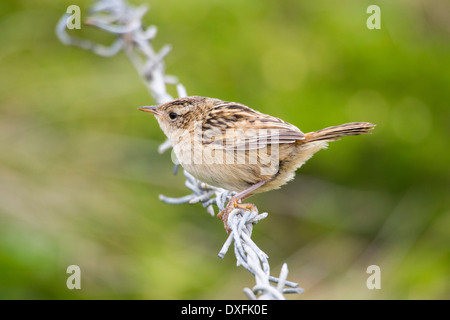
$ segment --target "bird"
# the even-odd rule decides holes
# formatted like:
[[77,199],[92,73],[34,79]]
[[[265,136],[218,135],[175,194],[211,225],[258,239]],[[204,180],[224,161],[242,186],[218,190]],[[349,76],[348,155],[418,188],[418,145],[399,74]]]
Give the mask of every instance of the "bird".
[[262,113],[241,103],[225,101],[214,98],[198,96],[186,96],[155,106],[144,106],[137,109],[154,114],[160,127],[171,143],[179,164],[198,180],[212,186],[236,192],[230,199],[224,209],[217,216],[222,220],[227,233],[232,232],[227,224],[228,216],[235,207],[247,210],[256,210],[255,204],[240,202],[252,195],[277,189],[293,179],[297,170],[318,151],[327,147],[329,142],[339,140],[341,137],[368,134],[376,126],[368,122],[351,122],[307,133],[303,133],[298,127],[273,116]]

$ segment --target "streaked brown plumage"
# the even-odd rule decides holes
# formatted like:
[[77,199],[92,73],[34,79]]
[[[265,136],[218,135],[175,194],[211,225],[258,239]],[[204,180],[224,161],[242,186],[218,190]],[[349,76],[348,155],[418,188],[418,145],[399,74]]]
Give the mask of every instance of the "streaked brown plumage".
[[295,126],[275,117],[261,113],[242,104],[204,97],[192,96],[174,100],[156,107],[142,107],[138,109],[154,113],[161,128],[172,143],[176,155],[181,165],[196,178],[210,185],[238,192],[229,202],[226,209],[218,215],[224,222],[228,232],[226,221],[229,213],[235,206],[249,208],[249,204],[240,204],[239,201],[253,194],[267,191],[279,188],[293,178],[296,170],[300,167],[318,151],[326,147],[329,141],[334,141],[344,136],[367,134],[375,125],[364,122],[349,123],[304,134]]

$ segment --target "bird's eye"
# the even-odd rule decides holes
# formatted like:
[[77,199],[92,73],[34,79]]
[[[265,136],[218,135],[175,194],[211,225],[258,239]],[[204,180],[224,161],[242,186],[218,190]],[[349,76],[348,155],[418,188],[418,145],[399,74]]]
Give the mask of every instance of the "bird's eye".
[[174,112],[170,112],[169,115],[170,119],[172,120],[177,119],[175,118],[179,115],[178,114]]

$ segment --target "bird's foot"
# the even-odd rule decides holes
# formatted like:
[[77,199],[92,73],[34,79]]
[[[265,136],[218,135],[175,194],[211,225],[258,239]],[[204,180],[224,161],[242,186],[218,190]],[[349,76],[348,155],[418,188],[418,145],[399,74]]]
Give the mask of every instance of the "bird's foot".
[[219,219],[223,221],[225,230],[226,230],[227,234],[230,234],[232,230],[229,228],[228,223],[228,217],[232,210],[236,208],[239,208],[250,211],[257,211],[257,209],[255,205],[251,203],[241,203],[237,202],[240,200],[232,200],[234,199],[230,200],[225,209],[220,212],[217,216]]

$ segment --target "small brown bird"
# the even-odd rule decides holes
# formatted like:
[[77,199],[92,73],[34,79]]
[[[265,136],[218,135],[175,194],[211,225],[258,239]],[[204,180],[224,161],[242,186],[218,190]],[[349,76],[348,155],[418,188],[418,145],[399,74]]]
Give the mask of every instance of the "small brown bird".
[[228,214],[236,207],[247,209],[256,209],[253,204],[242,204],[240,201],[254,194],[276,189],[293,179],[296,170],[321,149],[326,148],[329,141],[334,141],[344,136],[365,134],[374,128],[373,124],[365,122],[354,122],[326,128],[321,130],[304,134],[295,126],[275,117],[261,113],[242,104],[197,96],[191,96],[177,99],[157,106],[145,106],[138,109],[154,114],[161,128],[172,144],[179,163],[196,178],[210,185],[238,192],[230,200],[225,209],[217,216],[223,221],[228,234],[230,231],[227,224]]

